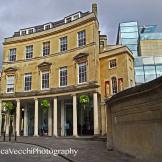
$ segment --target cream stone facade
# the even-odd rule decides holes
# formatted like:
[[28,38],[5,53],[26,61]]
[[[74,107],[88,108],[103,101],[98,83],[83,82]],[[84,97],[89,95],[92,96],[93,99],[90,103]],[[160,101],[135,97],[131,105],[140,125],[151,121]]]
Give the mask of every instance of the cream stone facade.
[[[115,49],[112,51],[105,51],[107,45],[105,44],[101,46],[101,40],[107,41],[106,40],[105,36],[100,37],[99,30],[99,23],[97,17],[97,4],[92,4],[92,12],[87,12],[85,13],[79,12],[64,18],[64,19],[57,22],[37,26],[30,28],[22,29],[18,32],[15,32],[13,37],[7,38],[4,40],[3,47],[3,60],[1,84],[0,109],[0,117],[2,113],[1,130],[9,134],[9,130],[18,134],[16,135],[32,136],[30,135],[38,136],[44,134],[50,136],[67,136],[98,135],[106,133],[106,127],[104,126],[106,118],[103,113],[101,107],[105,94],[103,89],[105,79],[108,79],[106,75],[119,75],[120,78],[124,78],[123,89],[130,87],[134,82],[132,66],[133,62],[132,56],[126,47],[122,47],[119,49]],[[113,71],[103,76],[103,71],[107,70],[107,65],[104,65],[104,61],[111,58],[111,57],[121,59],[121,66],[120,64],[120,60],[118,60],[119,65],[116,69],[120,68],[124,63],[124,67],[118,71],[114,69]],[[13,120],[10,119],[3,109],[6,102],[12,102],[16,110],[13,114]],[[80,103],[80,96],[85,95],[89,97],[89,103],[84,107]],[[47,112],[43,112],[42,107],[42,100],[47,99],[49,102],[50,106]],[[8,127],[12,125],[12,129]]]
[[162,54],[162,39],[151,39],[149,40],[140,40],[140,54],[143,56],[161,56]]
[[106,125],[107,121],[106,109],[105,100],[108,98],[110,98],[115,94],[126,89],[134,86],[135,85],[134,78],[134,60],[133,56],[131,52],[126,46],[122,46],[118,45],[119,46],[108,46],[104,48],[102,54],[101,52],[99,58],[100,62],[100,66],[101,94],[101,107],[100,105],[101,110],[101,114],[102,118],[101,122],[102,130],[102,135],[106,134],[107,130],[105,129],[109,126]]

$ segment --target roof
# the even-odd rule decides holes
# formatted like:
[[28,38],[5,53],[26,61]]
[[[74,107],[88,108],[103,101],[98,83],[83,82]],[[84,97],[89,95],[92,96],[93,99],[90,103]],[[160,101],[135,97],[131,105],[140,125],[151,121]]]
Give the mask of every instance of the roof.
[[73,14],[67,15],[69,16],[64,17],[64,19],[58,20],[59,21],[45,23],[41,25],[34,26],[20,29],[19,31],[15,32],[14,33],[13,37],[18,37],[22,35],[20,35],[20,31],[21,31],[29,29],[34,29],[36,34],[38,32],[44,31],[44,25],[50,24],[53,26],[49,29],[54,28],[56,28],[57,27],[65,24],[65,18],[67,18],[78,13],[80,13],[81,17],[80,18],[85,16],[89,14],[91,12],[84,12],[84,13],[80,11],[78,12],[77,12]]
[[134,58],[132,53],[127,46],[117,45],[113,45],[109,46],[109,44],[104,50],[104,51],[100,53],[99,58],[100,59],[107,57],[111,57],[109,56],[120,54],[124,52],[128,53],[132,58],[133,60]]

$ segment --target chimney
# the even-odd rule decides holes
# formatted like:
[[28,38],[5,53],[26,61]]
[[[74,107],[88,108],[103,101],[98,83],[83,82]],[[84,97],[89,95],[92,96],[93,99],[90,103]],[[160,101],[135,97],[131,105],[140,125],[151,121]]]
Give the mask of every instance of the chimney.
[[97,5],[98,4],[94,3],[92,5],[92,11],[96,16],[97,18]]

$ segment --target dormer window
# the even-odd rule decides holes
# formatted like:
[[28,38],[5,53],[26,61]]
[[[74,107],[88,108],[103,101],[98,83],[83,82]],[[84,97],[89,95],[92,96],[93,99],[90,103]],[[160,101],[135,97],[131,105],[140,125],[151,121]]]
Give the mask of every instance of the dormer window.
[[80,13],[77,13],[77,14],[73,16],[73,20],[79,19],[80,17]]
[[51,23],[49,24],[44,25],[44,30],[48,30],[48,29],[52,28],[52,24]]
[[21,33],[21,35],[26,35],[27,34],[26,30],[22,30]]
[[32,28],[30,29],[28,29],[28,34],[30,34],[34,33],[34,29]]
[[75,20],[80,18],[81,17],[81,13],[79,12],[77,13],[65,18],[65,23],[68,23]]
[[68,17],[67,19],[66,17],[66,23],[68,23],[72,21],[72,17]]

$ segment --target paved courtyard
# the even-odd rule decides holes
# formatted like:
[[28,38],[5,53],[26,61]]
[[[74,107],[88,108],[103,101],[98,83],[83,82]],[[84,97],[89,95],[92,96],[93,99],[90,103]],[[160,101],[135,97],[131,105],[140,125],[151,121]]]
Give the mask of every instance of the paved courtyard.
[[[39,154],[29,155],[0,155],[0,161],[7,162],[22,162],[20,161],[26,162],[30,161],[31,162],[64,162],[68,161],[75,162],[140,162],[140,160],[138,160],[133,157],[128,156],[124,154],[120,153],[116,151],[107,151],[106,148],[106,142],[100,140],[84,139],[59,138],[49,137],[18,137],[17,142],[17,143],[2,142],[2,138],[0,138],[0,149],[5,149],[9,148],[17,150],[22,149],[29,149],[33,148],[38,149],[59,150],[63,150],[62,151],[61,153],[60,151],[58,156],[54,156],[53,154],[37,155]],[[75,153],[71,151],[73,150],[78,151],[77,154],[73,154]],[[67,155],[66,156],[67,153],[72,153]]]

